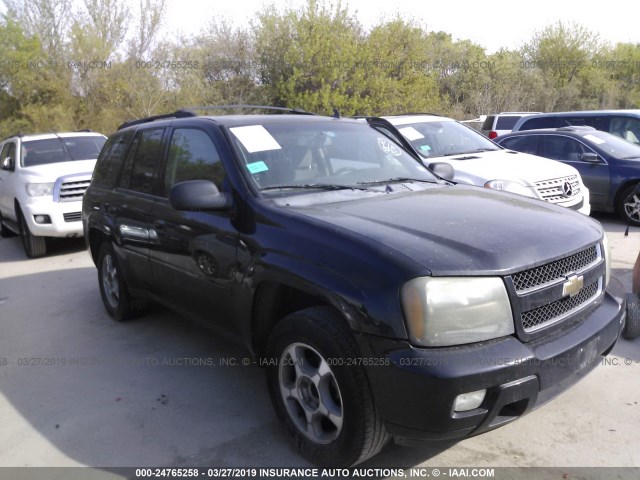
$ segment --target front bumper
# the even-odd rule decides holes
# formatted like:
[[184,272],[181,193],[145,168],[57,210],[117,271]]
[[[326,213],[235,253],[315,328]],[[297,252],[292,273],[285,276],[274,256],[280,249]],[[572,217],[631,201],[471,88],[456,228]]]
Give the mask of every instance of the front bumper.
[[[64,202],[56,202],[52,201],[51,197],[43,197],[20,206],[31,233],[35,236],[62,237],[79,237],[83,236],[83,228],[81,219],[82,205],[82,201]],[[48,215],[51,223],[41,224],[36,223],[34,217],[40,215]]]
[[[406,342],[366,336],[357,337],[363,356],[379,360],[366,367],[377,407],[381,411],[387,430],[391,435],[405,439],[438,440],[460,439],[490,430],[513,420],[548,401],[575,383],[596,367],[614,346],[624,321],[624,309],[612,296],[606,294],[602,302],[582,320],[525,344],[513,336],[479,344],[442,348],[415,348]],[[466,412],[453,412],[453,402],[458,395],[487,388],[487,395],[480,407]]]

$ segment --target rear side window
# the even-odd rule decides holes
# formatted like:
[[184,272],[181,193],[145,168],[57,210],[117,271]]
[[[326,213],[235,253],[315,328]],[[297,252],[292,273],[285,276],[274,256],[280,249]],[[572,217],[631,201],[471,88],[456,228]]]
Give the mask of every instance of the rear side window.
[[120,186],[143,193],[152,194],[155,177],[155,173],[158,165],[161,161],[162,153],[162,140],[164,132],[164,128],[151,129],[138,132],[127,157],[125,168],[121,177]]
[[134,131],[127,131],[112,136],[104,146],[100,153],[93,175],[93,183],[99,185],[110,187],[114,186],[116,177],[124,158],[126,147]]
[[511,116],[499,116],[496,125],[496,130],[512,130],[517,121],[522,117],[518,116],[509,115]]
[[595,128],[596,121],[596,117],[560,117],[558,127],[571,126],[590,126]]
[[225,173],[218,151],[210,137],[202,130],[190,128],[175,129],[170,143],[167,163],[165,171],[163,193],[167,198],[171,189],[176,183],[191,180],[211,180],[221,191]]
[[555,117],[540,117],[536,118],[532,118],[524,121],[518,130],[544,129],[545,128],[556,128],[558,119]]
[[481,128],[483,129],[481,130],[486,130],[488,131],[493,129],[493,124],[495,116],[487,116]]

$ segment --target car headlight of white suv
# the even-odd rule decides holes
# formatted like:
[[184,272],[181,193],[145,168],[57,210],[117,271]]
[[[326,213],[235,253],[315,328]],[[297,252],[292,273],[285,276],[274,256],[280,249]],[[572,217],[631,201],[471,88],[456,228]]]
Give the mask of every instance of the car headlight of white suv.
[[47,196],[53,196],[54,183],[27,183],[26,188],[28,195],[32,197]]
[[407,282],[401,290],[402,305],[411,341],[415,344],[430,347],[458,345],[482,341],[501,337],[514,333],[514,324],[509,299],[502,279],[495,277],[420,277]]
[[496,180],[491,180],[485,183],[484,186],[486,188],[505,191],[517,194],[534,198],[539,198],[534,188],[532,188],[520,183],[515,181],[494,179]]

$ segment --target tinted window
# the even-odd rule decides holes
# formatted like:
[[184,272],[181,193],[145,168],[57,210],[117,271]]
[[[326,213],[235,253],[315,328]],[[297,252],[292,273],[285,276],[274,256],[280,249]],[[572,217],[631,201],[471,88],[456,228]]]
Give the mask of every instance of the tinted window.
[[486,130],[488,131],[493,129],[493,123],[495,116],[487,116],[481,128],[483,129],[481,130]]
[[540,117],[529,119],[524,121],[518,130],[528,130],[535,129],[552,128],[556,128],[557,122],[557,117]]
[[567,137],[551,135],[545,135],[543,138],[543,142],[541,151],[541,155],[547,158],[558,160],[562,160],[577,161],[581,160],[581,154],[587,150],[581,143],[574,139]]
[[496,125],[496,130],[512,130],[517,122],[521,117],[519,116],[499,116]]
[[595,123],[596,117],[560,117],[559,120],[558,127],[571,126],[588,126],[595,127]]
[[93,173],[93,183],[108,186],[113,186],[118,172],[124,158],[127,143],[134,132],[128,131],[113,136],[107,141],[99,155],[97,163]]
[[526,136],[514,137],[505,139],[499,142],[503,147],[520,152],[531,154],[537,154],[538,147],[538,143],[539,135],[528,135]]
[[129,186],[130,189],[144,193],[152,194],[153,190],[154,176],[157,166],[160,162],[162,153],[162,140],[164,129],[144,130],[139,138],[139,143],[133,161]]
[[195,129],[176,129],[172,137],[169,149],[169,154],[165,171],[164,184],[164,196],[168,196],[171,187],[177,183],[189,180],[211,180],[221,191],[225,173],[217,150],[212,140],[205,132]]

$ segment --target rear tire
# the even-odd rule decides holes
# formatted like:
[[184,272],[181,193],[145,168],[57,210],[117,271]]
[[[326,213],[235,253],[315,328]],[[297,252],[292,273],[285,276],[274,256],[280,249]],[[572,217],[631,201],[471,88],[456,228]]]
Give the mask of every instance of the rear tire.
[[38,258],[46,255],[46,237],[38,236],[34,236],[30,231],[24,215],[21,212],[19,216],[20,220],[20,225],[22,240],[26,255],[30,258]]
[[618,212],[625,222],[635,226],[640,226],[640,191],[635,191],[637,186],[638,185],[630,185],[625,188],[619,198],[618,207]]
[[103,303],[110,316],[116,321],[121,322],[129,320],[139,315],[144,305],[143,301],[133,299],[129,293],[127,286],[123,277],[122,272],[113,248],[110,243],[106,242],[101,245],[98,260],[98,275],[99,287]]
[[378,453],[386,444],[389,439],[379,414],[376,410],[367,378],[361,364],[348,361],[359,358],[357,347],[352,335],[344,322],[330,307],[313,307],[288,315],[276,325],[269,339],[267,350],[268,369],[267,376],[270,395],[276,413],[301,455],[316,465],[334,467],[349,467],[362,462]]
[[626,313],[626,322],[625,327],[622,333],[623,338],[630,340],[632,340],[640,336],[640,297],[634,293],[629,293],[626,297],[627,302]]

